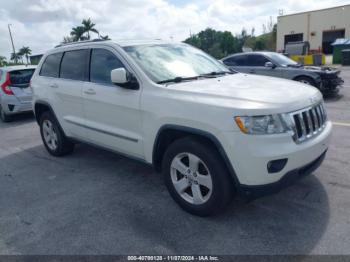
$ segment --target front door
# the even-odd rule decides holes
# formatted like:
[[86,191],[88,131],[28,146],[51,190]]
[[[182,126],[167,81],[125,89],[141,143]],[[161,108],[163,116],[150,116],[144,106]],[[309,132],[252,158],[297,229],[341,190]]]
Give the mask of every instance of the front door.
[[125,67],[117,55],[116,50],[105,48],[95,48],[91,50],[90,71],[90,81],[85,83],[83,91],[84,103],[84,110],[86,118],[86,125],[87,137],[92,143],[124,153],[132,155],[140,158],[144,158],[143,152],[142,129],[140,110],[140,98],[141,90],[134,90],[126,89],[116,85],[111,82],[111,71],[116,68]]

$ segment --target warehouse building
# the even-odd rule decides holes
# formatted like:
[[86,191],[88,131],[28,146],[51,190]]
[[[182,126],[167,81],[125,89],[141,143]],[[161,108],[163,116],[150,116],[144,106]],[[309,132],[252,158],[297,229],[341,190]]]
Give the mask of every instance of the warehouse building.
[[350,38],[350,5],[342,6],[312,11],[280,16],[277,19],[277,51],[281,52],[285,49],[285,45],[290,42],[305,41],[310,42],[310,51],[321,51],[326,54],[333,54],[333,46],[331,45],[337,38]]

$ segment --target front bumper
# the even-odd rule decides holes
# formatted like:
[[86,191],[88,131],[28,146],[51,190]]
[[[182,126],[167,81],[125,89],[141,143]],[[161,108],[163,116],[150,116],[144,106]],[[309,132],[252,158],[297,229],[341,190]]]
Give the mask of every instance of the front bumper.
[[[332,123],[327,121],[323,130],[316,136],[304,142],[297,144],[293,141],[291,134],[265,135],[247,135],[240,132],[226,132],[222,133],[220,138],[228,159],[232,166],[237,185],[242,187],[259,186],[264,186],[278,182],[285,177],[287,173],[294,172],[299,169],[308,165],[325,152],[329,146],[332,127]],[[270,172],[267,165],[272,161],[280,160],[282,159],[288,159],[283,168],[275,172]]]
[[342,86],[344,84],[344,80],[342,78],[338,77],[330,79],[324,78],[326,79],[321,79],[321,81],[319,85],[320,90],[324,92],[331,91],[331,92],[337,90],[338,90],[337,86]]
[[249,199],[253,199],[267,195],[273,194],[278,192],[283,189],[288,187],[298,180],[310,174],[318,168],[322,163],[325,158],[327,150],[318,157],[315,160],[308,164],[299,168],[297,168],[286,173],[279,181],[272,183],[264,185],[254,186],[250,186],[240,185],[238,189],[238,193],[242,196]]

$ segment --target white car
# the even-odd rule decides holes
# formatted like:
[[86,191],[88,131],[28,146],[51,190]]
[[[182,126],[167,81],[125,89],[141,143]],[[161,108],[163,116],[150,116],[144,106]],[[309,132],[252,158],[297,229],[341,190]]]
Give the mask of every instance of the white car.
[[328,147],[332,126],[326,114],[321,93],[316,88],[293,81],[231,72],[227,67],[203,52],[183,43],[156,41],[90,41],[63,45],[50,50],[43,58],[33,76],[31,84],[33,91],[33,106],[44,144],[49,153],[55,156],[61,156],[71,152],[75,142],[81,141],[121,153],[153,165],[155,169],[162,172],[170,194],[179,205],[190,213],[202,216],[214,214],[222,210],[227,206],[235,192],[245,196],[252,197],[274,192],[316,169],[324,159]]
[[11,115],[18,114],[24,112],[32,111],[32,93],[29,87],[30,80],[35,70],[36,66],[30,66],[21,65],[17,66],[4,67],[0,68],[0,118],[3,122],[7,122],[11,120]]

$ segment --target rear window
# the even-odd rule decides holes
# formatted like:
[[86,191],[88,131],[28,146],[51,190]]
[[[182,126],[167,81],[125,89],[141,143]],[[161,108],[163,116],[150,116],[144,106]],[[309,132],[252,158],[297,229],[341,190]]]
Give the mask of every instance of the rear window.
[[41,76],[54,77],[58,77],[59,75],[59,67],[62,56],[62,53],[56,53],[47,56],[41,68],[40,74]]
[[10,74],[10,79],[11,85],[15,85],[22,86],[20,85],[27,86],[28,86],[29,83],[35,70],[36,69],[24,69],[26,70],[21,70],[11,71]]
[[87,79],[88,60],[89,58],[89,50],[85,49],[87,50],[79,50],[69,51],[65,52],[62,60],[60,74],[60,78],[62,78],[74,80],[79,80],[83,81]]

